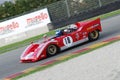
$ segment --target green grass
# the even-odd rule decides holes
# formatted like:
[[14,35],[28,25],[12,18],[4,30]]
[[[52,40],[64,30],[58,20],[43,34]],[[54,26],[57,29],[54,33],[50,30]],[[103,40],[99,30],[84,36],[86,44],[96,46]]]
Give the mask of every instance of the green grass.
[[[23,41],[14,43],[6,46],[0,47],[0,54],[4,53],[8,51],[16,49],[27,45],[30,44],[31,41],[36,41],[40,40],[40,39],[44,34],[43,34],[36,36],[25,40]],[[93,18],[90,19],[93,19],[99,17],[102,19],[105,19],[116,15],[120,14],[120,10],[117,10],[115,11],[101,15]],[[51,32],[45,33],[49,35],[48,36],[55,34],[54,33],[54,31],[49,31]]]
[[62,60],[56,62],[52,64],[44,66],[38,66],[36,69],[22,75],[15,77],[17,78],[15,78],[11,80],[16,80],[23,77],[27,76],[36,72],[44,70],[47,68],[49,68],[53,66],[67,61],[71,59],[75,58],[79,56],[87,53],[102,47],[109,45],[118,41],[120,41],[120,38],[119,40],[115,40],[108,43],[102,45],[98,47],[85,51],[78,54],[75,54]]

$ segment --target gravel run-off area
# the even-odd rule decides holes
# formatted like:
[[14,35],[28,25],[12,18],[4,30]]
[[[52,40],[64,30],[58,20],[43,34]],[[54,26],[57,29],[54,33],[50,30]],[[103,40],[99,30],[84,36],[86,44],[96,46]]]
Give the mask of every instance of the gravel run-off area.
[[119,41],[101,48],[95,50],[86,54],[82,55],[67,61],[56,65],[52,67],[46,69],[42,71],[39,71],[33,74],[31,74],[25,77],[18,79],[21,80],[120,80],[120,41]]

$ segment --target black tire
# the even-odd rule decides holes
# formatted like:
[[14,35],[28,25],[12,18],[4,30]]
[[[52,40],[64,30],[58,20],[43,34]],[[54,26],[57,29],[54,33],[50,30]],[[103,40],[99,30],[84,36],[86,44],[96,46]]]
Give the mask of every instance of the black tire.
[[47,55],[48,57],[51,56],[55,55],[58,51],[58,49],[56,45],[51,44],[51,45],[48,46],[47,51]]
[[94,41],[98,39],[99,37],[99,31],[97,30],[95,30],[91,32],[88,34],[89,41]]

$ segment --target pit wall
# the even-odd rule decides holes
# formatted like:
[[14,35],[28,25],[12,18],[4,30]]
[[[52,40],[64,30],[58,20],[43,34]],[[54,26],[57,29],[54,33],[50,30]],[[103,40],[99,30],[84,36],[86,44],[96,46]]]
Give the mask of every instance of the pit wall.
[[42,9],[38,11],[27,14],[16,18],[14,18],[10,20],[5,21],[0,23],[0,47],[10,44],[24,40],[29,38],[32,37],[45,33],[49,31],[47,24],[51,22],[48,12],[47,8],[43,8],[45,9]]

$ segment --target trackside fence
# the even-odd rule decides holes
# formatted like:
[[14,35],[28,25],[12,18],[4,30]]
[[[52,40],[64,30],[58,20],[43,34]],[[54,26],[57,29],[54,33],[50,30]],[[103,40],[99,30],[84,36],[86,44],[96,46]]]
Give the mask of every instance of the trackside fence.
[[[16,17],[30,13],[44,8],[48,8],[51,20],[53,25],[56,26],[55,28],[61,27],[66,25],[69,24],[73,23],[77,21],[78,21],[91,17],[101,14],[112,11],[113,10],[119,9],[120,7],[120,0],[62,0],[57,2],[41,7],[38,8],[22,14],[16,16],[10,17],[10,19]],[[1,22],[5,20],[8,20],[8,18],[1,21]],[[90,12],[95,12],[93,13]],[[70,21],[68,22],[65,21]],[[76,21],[75,19],[76,17]],[[72,19],[74,20],[71,20]]]
[[78,21],[82,20],[95,16],[108,12],[115,10],[120,8],[120,0],[62,0],[60,1],[46,6],[44,6],[48,8],[51,18],[52,22],[55,27],[53,28],[56,28],[64,26],[75,22]]

